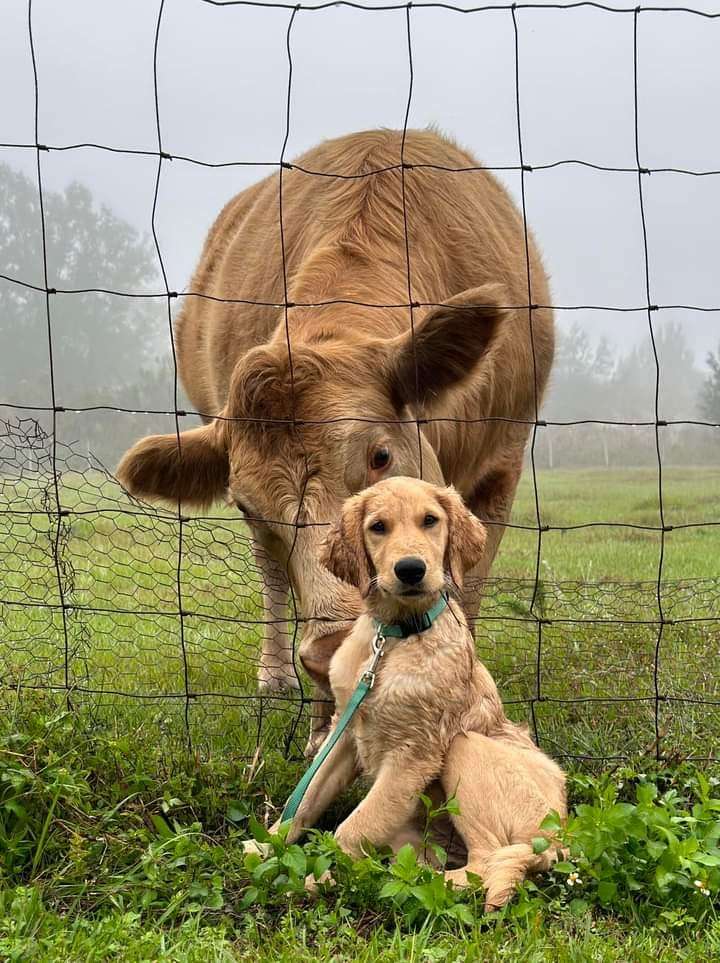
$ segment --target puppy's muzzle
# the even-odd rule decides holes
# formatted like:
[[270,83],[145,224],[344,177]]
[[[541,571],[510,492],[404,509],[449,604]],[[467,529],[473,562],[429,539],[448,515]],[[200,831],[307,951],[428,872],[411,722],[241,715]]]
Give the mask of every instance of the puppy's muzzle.
[[404,585],[409,586],[417,586],[424,579],[426,572],[426,565],[424,561],[417,557],[405,557],[397,561],[394,566],[394,572],[399,581]]

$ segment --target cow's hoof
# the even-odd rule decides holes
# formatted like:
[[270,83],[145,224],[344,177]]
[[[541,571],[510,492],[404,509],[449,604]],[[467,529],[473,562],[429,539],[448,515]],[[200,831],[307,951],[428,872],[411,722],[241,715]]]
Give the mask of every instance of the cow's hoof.
[[292,665],[288,666],[283,666],[261,667],[258,674],[258,690],[264,694],[281,694],[300,689],[300,685]]
[[330,731],[330,726],[328,725],[321,729],[311,732],[310,736],[304,751],[304,755],[307,760],[313,760]]

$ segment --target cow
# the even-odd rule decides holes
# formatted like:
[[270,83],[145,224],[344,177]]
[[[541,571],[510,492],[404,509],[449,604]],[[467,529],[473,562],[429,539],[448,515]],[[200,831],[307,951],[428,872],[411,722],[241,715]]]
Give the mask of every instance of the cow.
[[[205,424],[185,431],[143,438],[124,455],[116,474],[129,493],[203,508],[224,497],[246,518],[265,585],[266,628],[259,668],[260,689],[273,692],[299,685],[285,624],[291,595],[303,628],[298,656],[320,695],[328,696],[328,664],[360,608],[357,590],[335,578],[320,562],[323,537],[346,497],[389,475],[407,475],[454,486],[489,529],[485,553],[462,600],[469,618],[476,614],[481,590],[503,535],[521,472],[525,448],[553,362],[554,330],[547,278],[532,235],[505,188],[469,153],[433,130],[368,130],[327,141],[230,200],[211,228],[197,269],[173,328],[179,377]],[[319,746],[330,709],[315,717],[308,752]]]

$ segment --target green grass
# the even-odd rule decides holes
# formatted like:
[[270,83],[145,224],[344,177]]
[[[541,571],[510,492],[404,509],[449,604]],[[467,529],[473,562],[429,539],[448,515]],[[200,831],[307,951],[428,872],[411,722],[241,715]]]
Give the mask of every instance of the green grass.
[[[248,834],[248,814],[264,810],[267,788],[258,773],[229,754],[171,764],[151,732],[101,726],[85,710],[51,715],[49,700],[31,706],[18,699],[0,731],[0,959],[24,961],[107,960],[385,960],[651,960],[710,960],[720,953],[720,925],[712,902],[700,896],[690,883],[668,894],[665,906],[651,886],[659,856],[616,800],[634,800],[637,787],[657,785],[662,797],[644,804],[655,825],[675,825],[675,852],[693,854],[688,842],[707,848],[720,834],[720,800],[711,798],[703,814],[694,801],[691,820],[685,795],[698,799],[697,777],[688,766],[639,777],[624,769],[599,779],[573,778],[572,797],[580,806],[579,828],[588,857],[573,856],[584,880],[584,889],[570,892],[562,875],[549,877],[539,892],[528,891],[503,915],[486,920],[472,894],[466,896],[471,922],[463,925],[429,915],[409,922],[406,908],[383,904],[377,891],[390,877],[379,870],[368,876],[338,875],[338,890],[317,903],[285,891],[276,870],[255,883],[239,844]],[[621,889],[614,902],[604,907],[594,873],[608,873]],[[690,862],[689,879],[713,873],[713,901],[717,898],[720,870]],[[590,844],[611,855],[611,863],[591,862]],[[661,850],[666,831],[647,834]],[[262,896],[249,894],[251,886],[261,886]]]
[[[249,811],[273,814],[298,776],[307,722],[292,699],[257,699],[254,684],[259,641],[260,579],[252,567],[246,533],[236,514],[219,510],[217,522],[194,517],[184,525],[181,576],[185,654],[183,661],[177,613],[178,529],[171,513],[156,509],[123,514],[114,484],[98,475],[64,477],[60,498],[69,512],[58,529],[53,490],[36,476],[0,485],[0,856],[0,959],[37,960],[303,960],[495,960],[708,960],[720,954],[720,925],[706,920],[699,936],[690,924],[679,924],[677,938],[592,906],[578,917],[550,906],[525,916],[458,930],[435,926],[409,932],[398,922],[332,904],[320,907],[290,902],[288,912],[240,911],[236,894],[246,885],[236,846]],[[720,612],[720,528],[696,523],[720,521],[720,476],[709,469],[664,471],[665,525],[678,527],[665,533],[661,588],[665,625],[658,645],[657,596],[660,532],[614,526],[579,527],[598,521],[657,527],[660,523],[654,471],[545,471],[537,475],[542,524],[565,529],[542,533],[539,588],[531,613],[538,533],[512,528],[504,539],[477,630],[479,652],[494,673],[512,714],[524,720],[537,689],[537,657],[540,644],[540,695],[534,711],[542,743],[574,769],[609,770],[601,756],[626,756],[646,770],[655,751],[654,683],[668,699],[658,706],[663,752],[676,759],[715,755],[720,722],[718,708],[694,700],[720,700],[717,622]],[[183,896],[174,912],[172,875],[157,882],[148,877],[159,832],[156,817],[198,830],[214,846],[207,895]],[[526,473],[514,508],[513,525],[535,527],[537,519],[530,475]],[[215,876],[226,896],[222,911],[209,907]],[[193,695],[187,706],[192,752],[187,749],[185,682]],[[72,711],[67,715],[66,654]],[[28,808],[24,821],[8,799]],[[62,619],[58,575],[67,609]],[[58,542],[59,572],[50,549]],[[348,799],[328,819],[347,811]]]
[[[661,532],[619,527],[608,527],[608,523],[660,527],[658,480],[656,470],[642,468],[618,470],[561,470],[537,472],[540,524],[564,529],[542,535],[542,564],[558,580],[611,581],[657,580]],[[666,532],[662,575],[663,579],[718,578],[720,567],[717,556],[720,545],[720,528],[699,523],[720,522],[720,472],[710,468],[663,469],[663,505],[665,526],[698,525]],[[537,548],[537,533],[512,530],[505,537],[493,574],[525,579],[534,573]],[[531,472],[525,471],[512,516],[513,525],[538,526]],[[605,525],[574,530],[570,527],[600,522]]]
[[489,963],[504,960],[533,961],[546,960],[555,963],[585,963],[589,961],[667,963],[681,960],[706,963],[720,954],[720,927],[712,926],[701,941],[681,947],[649,929],[629,934],[610,922],[579,921],[543,926],[540,921],[522,926],[476,929],[460,937],[454,933],[411,933],[376,931],[360,934],[351,922],[321,918],[316,912],[293,908],[277,926],[258,925],[253,919],[243,926],[203,924],[197,917],[171,929],[149,923],[136,913],[115,913],[96,920],[78,917],[71,920],[35,907],[29,920],[10,924],[11,935],[5,943],[7,960],[38,963],[83,963],[87,960],[144,963],[161,960],[206,963],[231,963],[244,960],[260,963],[338,963],[342,961],[401,963],[432,963],[436,961]]

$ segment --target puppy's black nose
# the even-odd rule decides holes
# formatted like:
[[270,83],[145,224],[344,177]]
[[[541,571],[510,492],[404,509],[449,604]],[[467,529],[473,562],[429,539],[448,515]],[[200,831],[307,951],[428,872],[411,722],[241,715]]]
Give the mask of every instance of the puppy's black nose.
[[416,585],[421,582],[425,575],[426,571],[426,567],[425,563],[422,559],[415,557],[406,557],[397,561],[394,567],[394,571],[398,579],[403,583],[407,585]]

